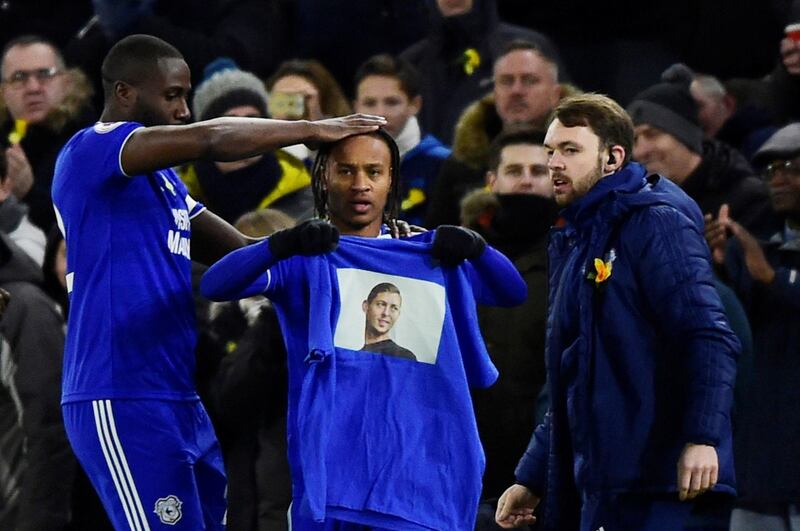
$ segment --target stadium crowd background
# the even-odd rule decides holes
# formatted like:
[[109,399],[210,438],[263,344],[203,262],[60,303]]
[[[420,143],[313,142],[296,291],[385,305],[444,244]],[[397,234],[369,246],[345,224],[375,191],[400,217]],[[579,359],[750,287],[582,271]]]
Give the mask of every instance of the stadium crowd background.
[[[125,34],[148,33],[172,43],[185,55],[194,79],[190,106],[194,120],[236,115],[308,120],[357,112],[387,115],[389,132],[401,148],[405,220],[431,228],[443,223],[469,225],[514,260],[529,285],[530,301],[510,314],[482,308],[481,327],[502,376],[496,387],[473,396],[487,457],[484,496],[489,505],[513,480],[514,467],[541,412],[546,281],[543,241],[556,216],[552,203],[533,192],[485,189],[487,170],[498,171],[491,144],[502,132],[540,131],[557,100],[579,91],[604,92],[630,110],[638,131],[634,159],[679,183],[712,218],[728,203],[733,216],[765,242],[784,227],[785,211],[773,211],[769,199],[770,162],[785,162],[798,180],[800,147],[800,42],[785,35],[785,26],[800,21],[800,2],[629,1],[605,3],[580,0],[534,3],[524,0],[244,0],[38,1],[0,1],[0,146],[0,284],[12,297],[0,324],[0,529],[108,529],[102,510],[72,454],[61,425],[60,398],[61,360],[67,311],[64,244],[55,223],[49,189],[57,153],[74,132],[95,122],[102,104],[100,64],[109,47]],[[290,481],[285,455],[286,368],[280,331],[269,301],[260,298],[213,305],[199,296],[198,388],[213,418],[224,451],[229,482],[229,529],[284,529]],[[800,501],[800,415],[797,411],[800,349],[800,309],[796,305],[768,322],[757,318],[764,302],[730,291],[738,315],[728,315],[745,346],[737,386],[737,466],[742,507],[779,511]],[[192,194],[250,236],[264,236],[312,216],[310,173],[314,152],[302,144],[239,163],[193,163],[178,171]],[[755,425],[747,419],[768,410]],[[478,523],[492,528],[489,515]],[[757,157],[765,144],[773,150]]]

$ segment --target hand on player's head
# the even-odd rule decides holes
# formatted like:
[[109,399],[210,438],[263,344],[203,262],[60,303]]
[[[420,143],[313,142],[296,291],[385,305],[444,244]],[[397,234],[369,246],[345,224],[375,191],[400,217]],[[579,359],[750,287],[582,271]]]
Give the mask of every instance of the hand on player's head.
[[352,135],[368,133],[376,130],[381,127],[386,125],[386,119],[382,117],[364,114],[353,114],[348,116],[319,120],[312,123],[315,125],[315,137],[312,142],[333,142]]

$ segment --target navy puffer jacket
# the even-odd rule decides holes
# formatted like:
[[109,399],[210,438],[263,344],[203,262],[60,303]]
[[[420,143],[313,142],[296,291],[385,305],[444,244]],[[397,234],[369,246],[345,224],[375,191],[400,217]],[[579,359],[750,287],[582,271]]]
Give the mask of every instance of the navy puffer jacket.
[[[643,167],[632,162],[618,172],[600,180],[585,196],[562,212],[567,226],[552,231],[550,246],[550,304],[546,358],[552,405],[544,424],[538,427],[516,471],[517,481],[546,496],[542,514],[544,529],[569,529],[580,512],[579,493],[676,492],[676,464],[686,443],[712,444],[718,451],[720,471],[715,491],[735,493],[730,417],[739,342],[730,328],[714,285],[708,249],[703,236],[703,218],[696,204],[672,182],[657,176],[647,176]],[[599,283],[589,277],[597,274],[596,259],[612,263],[611,276]]]

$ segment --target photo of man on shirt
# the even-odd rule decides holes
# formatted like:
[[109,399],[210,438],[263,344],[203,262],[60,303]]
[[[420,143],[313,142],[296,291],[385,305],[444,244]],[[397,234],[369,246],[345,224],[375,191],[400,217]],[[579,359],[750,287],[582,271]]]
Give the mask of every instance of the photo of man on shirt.
[[364,345],[361,350],[409,359],[416,361],[416,356],[409,350],[398,345],[389,337],[389,333],[400,317],[402,304],[402,297],[398,288],[393,284],[385,282],[373,287],[368,296],[362,303],[362,309],[365,315]]

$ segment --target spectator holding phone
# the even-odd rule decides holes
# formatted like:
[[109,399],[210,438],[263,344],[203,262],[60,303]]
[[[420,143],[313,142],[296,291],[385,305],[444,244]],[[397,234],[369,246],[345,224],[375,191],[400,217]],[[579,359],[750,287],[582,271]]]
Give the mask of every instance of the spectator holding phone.
[[[315,60],[299,59],[293,59],[283,62],[265,84],[269,93],[269,114],[271,118],[290,120],[313,120],[350,114],[351,108],[341,88],[332,75],[321,63]],[[299,144],[282,148],[287,152],[301,160],[310,168],[316,155],[307,146]]]

